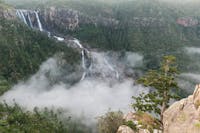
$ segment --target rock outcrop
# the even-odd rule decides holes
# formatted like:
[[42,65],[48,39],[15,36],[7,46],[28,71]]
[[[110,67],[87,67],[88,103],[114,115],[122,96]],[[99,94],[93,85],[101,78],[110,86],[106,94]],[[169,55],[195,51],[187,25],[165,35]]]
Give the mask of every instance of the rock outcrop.
[[124,116],[124,120],[126,124],[127,125],[123,125],[118,128],[118,132],[116,133],[152,133],[150,132],[157,133],[162,133],[161,130],[159,130],[161,127],[161,125],[159,121],[154,118],[150,115],[146,113],[142,112],[138,112],[134,113],[133,112],[129,112],[128,114]]
[[197,85],[193,94],[187,98],[183,99],[180,101],[176,102],[173,104],[165,111],[164,116],[163,123],[164,129],[164,133],[200,133],[200,85]]
[[16,19],[16,13],[15,9],[8,7],[7,6],[7,5],[0,4],[0,18],[4,18],[9,20]]
[[197,26],[199,23],[198,19],[197,19],[190,17],[181,17],[183,18],[178,18],[176,22],[178,22],[176,23],[185,27],[190,27]]
[[53,29],[67,30],[72,31],[80,27],[80,25],[92,25],[96,26],[101,25],[111,27],[117,27],[119,23],[119,21],[110,16],[111,17],[104,17],[100,15],[98,16],[90,16],[81,12],[77,10],[72,9],[53,7],[48,8],[39,10],[38,9],[40,18],[46,30],[50,31]]
[[55,28],[52,26],[59,26],[64,28],[65,29],[69,30],[73,30],[78,27],[79,27],[79,12],[75,10],[69,9],[60,8],[50,7],[50,8],[43,10],[42,9],[40,13],[41,19],[42,19],[44,24],[48,24],[47,27],[47,29],[49,25],[51,28]]
[[131,128],[125,125],[123,125],[119,127],[117,133],[135,133]]

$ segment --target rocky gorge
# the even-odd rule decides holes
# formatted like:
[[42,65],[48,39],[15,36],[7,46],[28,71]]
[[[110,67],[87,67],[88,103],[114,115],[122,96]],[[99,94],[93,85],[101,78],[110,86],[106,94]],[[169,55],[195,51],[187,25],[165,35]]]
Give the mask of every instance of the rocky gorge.
[[[198,23],[195,17],[181,17],[187,14],[179,14],[179,10],[175,9],[172,10],[160,4],[148,3],[142,2],[138,5],[133,2],[124,5],[104,6],[100,7],[96,6],[92,8],[86,4],[84,8],[70,6],[46,5],[36,7],[20,6],[16,7],[0,6],[0,55],[0,87],[3,91],[1,94],[0,101],[5,101],[9,105],[15,105],[15,102],[25,110],[32,111],[36,107],[42,110],[47,108],[56,111],[60,109],[64,114],[63,118],[68,116],[78,118],[79,122],[88,128],[92,126],[91,130],[83,131],[85,133],[96,133],[96,117],[100,116],[110,109],[115,111],[120,110],[124,111],[123,123],[118,127],[117,133],[179,133],[184,130],[184,133],[199,133],[199,90],[200,86],[197,86],[193,95],[180,101],[173,103],[165,112],[163,122],[144,112],[134,112],[130,105],[132,96],[138,96],[143,93],[147,94],[153,92],[154,88],[146,88],[145,86],[138,84],[137,79],[141,77],[147,70],[154,70],[158,69],[162,56],[168,55],[172,55],[176,56],[181,75],[176,79],[181,88],[181,92],[175,92],[183,98],[191,94],[193,86],[197,83],[198,79],[199,63],[198,59],[199,55],[198,42]],[[76,131],[71,131],[74,133],[78,132],[79,126]],[[188,72],[192,73],[187,77]],[[73,126],[70,126],[71,130],[73,130]],[[196,63],[192,63],[195,59]]]

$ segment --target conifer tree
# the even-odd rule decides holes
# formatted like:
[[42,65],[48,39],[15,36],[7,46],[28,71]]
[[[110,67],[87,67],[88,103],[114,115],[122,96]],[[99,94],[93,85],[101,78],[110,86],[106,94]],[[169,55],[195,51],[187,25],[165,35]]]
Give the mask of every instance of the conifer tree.
[[164,56],[159,70],[152,70],[148,71],[145,75],[138,80],[138,83],[142,84],[147,87],[151,87],[153,90],[154,91],[147,93],[149,94],[140,94],[139,97],[134,97],[132,98],[136,101],[132,104],[132,107],[137,111],[142,111],[147,112],[154,113],[160,116],[160,120],[162,121],[164,111],[168,108],[170,100],[171,99],[177,99],[178,97],[177,95],[173,93],[173,90],[178,90],[178,85],[175,79],[178,73],[176,63],[176,58],[173,56]]

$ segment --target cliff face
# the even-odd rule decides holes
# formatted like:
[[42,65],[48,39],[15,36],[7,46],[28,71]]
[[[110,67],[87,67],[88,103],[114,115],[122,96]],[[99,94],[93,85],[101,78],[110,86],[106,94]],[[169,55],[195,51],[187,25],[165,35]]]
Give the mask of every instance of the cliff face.
[[40,10],[39,15],[43,24],[44,24],[45,28],[49,30],[49,31],[57,29],[67,30],[72,31],[79,27],[81,25],[92,25],[97,26],[99,25],[115,27],[119,24],[119,21],[111,17],[93,16],[89,16],[78,11],[73,9],[60,8],[54,7],[49,7],[51,8],[42,9]]
[[163,127],[164,125],[164,133],[200,133],[200,85],[197,85],[193,94],[194,95],[189,96],[189,97],[177,102],[176,102],[167,109],[164,114]]
[[54,7],[52,7],[41,11],[40,13],[41,19],[42,19],[44,24],[45,24],[47,28],[54,28],[54,26],[59,26],[57,27],[63,28],[67,30],[70,29],[68,30],[73,30],[79,26],[79,15],[78,11],[65,9],[58,9]]
[[16,19],[16,13],[15,9],[8,7],[6,6],[8,5],[4,5],[0,3],[0,18],[4,18],[9,20]]

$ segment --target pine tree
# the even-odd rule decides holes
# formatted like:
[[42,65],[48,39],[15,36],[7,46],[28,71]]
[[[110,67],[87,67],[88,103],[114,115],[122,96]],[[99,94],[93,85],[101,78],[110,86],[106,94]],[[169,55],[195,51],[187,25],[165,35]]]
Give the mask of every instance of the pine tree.
[[163,119],[163,115],[164,111],[168,108],[170,100],[171,99],[177,99],[178,97],[177,95],[173,93],[173,90],[178,90],[178,85],[175,79],[178,73],[176,63],[176,58],[173,56],[164,56],[159,70],[151,70],[146,73],[148,74],[146,74],[138,80],[138,83],[142,84],[147,87],[151,87],[153,90],[153,91],[147,94],[140,94],[139,97],[134,97],[132,98],[136,101],[132,104],[132,107],[137,111],[141,111],[153,113],[154,113],[161,117],[160,118],[161,122]]

